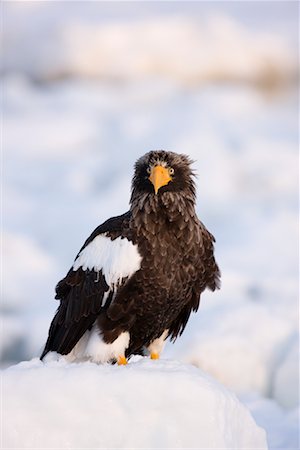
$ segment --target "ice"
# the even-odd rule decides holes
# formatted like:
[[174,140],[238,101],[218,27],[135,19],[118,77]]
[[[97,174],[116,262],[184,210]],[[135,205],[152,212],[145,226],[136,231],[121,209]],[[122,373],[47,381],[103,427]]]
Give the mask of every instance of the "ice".
[[196,368],[174,361],[162,360],[158,362],[140,359],[130,363],[124,367],[103,365],[99,366],[91,363],[69,364],[62,361],[44,363],[34,360],[11,367],[3,372],[3,387],[5,394],[3,398],[3,444],[5,448],[115,448],[153,448],[238,449],[267,449],[265,432],[256,425],[250,414],[234,395]]

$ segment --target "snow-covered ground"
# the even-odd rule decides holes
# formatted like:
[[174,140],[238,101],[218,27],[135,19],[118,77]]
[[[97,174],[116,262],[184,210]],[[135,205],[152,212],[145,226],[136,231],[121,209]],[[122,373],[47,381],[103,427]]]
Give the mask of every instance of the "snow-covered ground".
[[142,359],[123,367],[105,365],[101,367],[91,363],[69,364],[63,361],[43,364],[39,360],[23,363],[6,370],[3,379],[3,387],[6,393],[3,404],[3,422],[6,432],[3,436],[3,448],[97,448],[104,449],[167,448],[171,449],[180,448],[239,450],[246,449],[267,449],[265,432],[256,425],[250,414],[234,395],[208,376],[191,366],[168,360],[158,362]]
[[[127,210],[133,164],[140,155],[151,149],[162,148],[189,154],[195,161],[194,166],[198,174],[198,215],[216,237],[216,256],[222,271],[222,290],[216,294],[204,293],[198,314],[193,316],[182,339],[166,348],[164,357],[193,365],[211,375],[233,391],[250,410],[258,424],[266,430],[270,448],[298,448],[299,373],[298,308],[298,99],[293,81],[296,68],[295,37],[297,33],[296,11],[292,2],[256,3],[223,2],[210,7],[204,2],[189,3],[182,16],[181,3],[146,2],[144,8],[134,3],[91,3],[83,9],[81,3],[53,2],[13,2],[4,4],[3,97],[3,269],[1,353],[4,366],[38,356],[46,337],[50,321],[57,305],[53,299],[54,285],[65,274],[86,237],[102,221]],[[12,368],[5,373],[7,388],[3,392],[4,402],[12,414],[19,395],[21,417],[30,396],[30,382],[41,386],[54,375],[53,389],[70,385],[68,409],[79,406],[70,396],[82,383],[92,383],[99,376],[107,390],[110,385],[103,375],[108,373],[113,383],[125,376],[125,384],[134,373],[134,385],[147,382],[154,390],[152,376],[159,370],[160,400],[170,369],[181,392],[191,392],[197,385],[206,386],[202,373],[165,360],[156,367],[146,361],[135,361],[126,368],[69,367],[60,363],[49,363],[44,367],[35,360]],[[227,414],[246,416],[240,403],[228,413],[230,395],[216,385],[216,401],[222,399]],[[22,446],[18,439],[23,428],[7,419],[7,446]],[[28,431],[36,413],[46,407],[54,390],[38,400],[23,425]],[[136,445],[162,445],[171,442],[166,431],[158,436],[142,435],[150,441],[136,441]],[[42,437],[28,433],[24,438],[27,446],[39,447]],[[192,400],[189,395],[173,398],[187,410]],[[127,398],[115,407],[117,420],[121,420]],[[184,420],[174,412],[166,427],[171,427],[172,420]],[[152,411],[148,418],[153,428],[157,419]],[[96,397],[87,413],[97,412]],[[65,436],[65,448],[72,446],[72,439]],[[156,402],[145,392],[144,403]],[[167,413],[169,406],[161,401],[160,408]],[[18,395],[10,387],[17,381]],[[178,429],[178,447],[182,437]],[[234,444],[226,439],[223,446]],[[204,393],[199,391],[198,402]]]

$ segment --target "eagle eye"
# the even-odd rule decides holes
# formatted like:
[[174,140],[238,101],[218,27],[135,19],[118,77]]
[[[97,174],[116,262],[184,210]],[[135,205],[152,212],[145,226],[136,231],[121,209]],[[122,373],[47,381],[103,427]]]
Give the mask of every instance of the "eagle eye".
[[174,169],[173,168],[169,168],[169,174],[172,175],[174,174]]
[[151,173],[151,169],[148,165],[147,169],[147,173],[150,174]]

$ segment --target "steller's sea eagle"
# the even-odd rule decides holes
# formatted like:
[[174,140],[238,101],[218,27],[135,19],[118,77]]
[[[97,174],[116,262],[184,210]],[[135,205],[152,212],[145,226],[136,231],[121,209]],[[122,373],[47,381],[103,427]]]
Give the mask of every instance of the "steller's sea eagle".
[[97,362],[117,362],[124,365],[132,354],[150,354],[152,359],[158,359],[167,338],[174,340],[183,332],[192,311],[198,311],[201,293],[207,288],[213,291],[220,285],[220,272],[214,257],[214,238],[198,218],[195,211],[195,186],[189,156],[165,151],[150,151],[136,162],[129,211],[122,215],[111,218],[96,228],[80,250],[69,272],[56,286],[56,298],[61,301],[50,326],[48,338],[41,359],[51,350],[66,356],[69,361],[90,360]]

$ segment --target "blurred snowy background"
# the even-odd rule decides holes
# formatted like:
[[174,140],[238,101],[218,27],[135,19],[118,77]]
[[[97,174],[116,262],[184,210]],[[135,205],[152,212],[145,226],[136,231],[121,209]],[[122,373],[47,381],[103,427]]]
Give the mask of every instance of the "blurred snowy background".
[[222,290],[216,294],[204,293],[199,313],[192,318],[183,337],[174,345],[167,346],[164,356],[191,363],[205,370],[235,392],[250,409],[257,422],[267,430],[270,448],[298,448],[298,279],[298,105],[297,84],[298,2],[87,2],[7,2],[3,4],[2,82],[3,136],[3,282],[1,310],[2,320],[2,367],[39,355],[46,337],[49,325],[57,306],[54,297],[54,285],[65,274],[86,237],[102,221],[127,210],[133,164],[140,155],[152,149],[164,149],[189,154],[196,162],[198,194],[197,210],[199,216],[216,238],[216,256],[222,271]]

